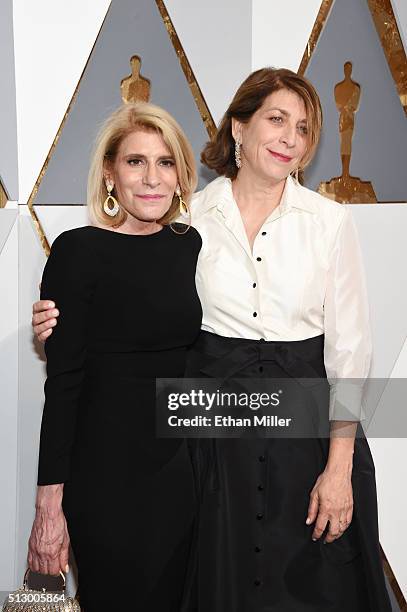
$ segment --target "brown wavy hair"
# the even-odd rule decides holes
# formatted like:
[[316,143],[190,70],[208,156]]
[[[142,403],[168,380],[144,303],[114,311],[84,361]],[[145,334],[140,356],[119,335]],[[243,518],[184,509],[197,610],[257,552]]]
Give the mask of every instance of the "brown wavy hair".
[[201,162],[219,174],[234,179],[237,175],[238,170],[236,166],[234,153],[235,143],[232,133],[232,118],[244,123],[248,123],[255,112],[259,110],[266,98],[271,94],[282,89],[286,89],[295,93],[303,100],[305,105],[308,125],[308,140],[306,153],[301,161],[300,171],[304,169],[314,156],[319,141],[322,125],[322,110],[319,97],[313,85],[305,78],[288,69],[278,69],[268,67],[252,72],[239,87],[220,124],[214,139],[207,143],[201,155]]

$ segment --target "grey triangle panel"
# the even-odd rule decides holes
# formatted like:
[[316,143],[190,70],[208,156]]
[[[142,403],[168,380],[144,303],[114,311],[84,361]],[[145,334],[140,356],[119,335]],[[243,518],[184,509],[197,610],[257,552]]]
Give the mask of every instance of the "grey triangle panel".
[[[113,0],[80,83],[78,91],[33,203],[44,205],[82,204],[86,202],[86,184],[92,145],[99,127],[105,118],[122,103],[120,88],[121,80],[130,74],[130,58],[134,55],[139,55],[142,61],[141,74],[151,81],[151,102],[160,105],[170,112],[182,126],[192,144],[197,162],[208,135],[175,51],[154,0]],[[198,163],[199,177],[199,188],[204,187],[214,176]]]
[[0,178],[10,200],[18,200],[18,167],[17,144],[16,97],[14,51],[13,20],[13,0],[0,0],[0,39],[1,43],[0,64],[0,81],[1,85],[0,106]]
[[405,201],[407,197],[407,178],[405,156],[407,137],[407,123],[404,111],[366,0],[337,0],[334,4],[305,74],[316,87],[321,97],[324,115],[324,124],[320,147],[314,160],[306,173],[306,185],[315,190],[319,184],[341,174],[342,169],[340,156],[339,117],[334,98],[334,85],[344,79],[343,65],[347,60],[353,63],[352,79],[361,85],[361,96],[359,109],[355,116],[355,121],[350,172],[365,181],[371,181],[379,201]]

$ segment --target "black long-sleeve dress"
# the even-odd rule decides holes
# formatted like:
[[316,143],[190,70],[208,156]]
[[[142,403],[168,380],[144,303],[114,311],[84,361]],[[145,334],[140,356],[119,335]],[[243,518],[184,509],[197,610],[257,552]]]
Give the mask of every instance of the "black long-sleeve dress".
[[86,612],[122,609],[155,610],[174,612],[180,609],[188,566],[196,506],[191,461],[185,441],[157,439],[155,433],[155,377],[183,377],[187,348],[199,333],[202,311],[195,287],[195,267],[202,240],[193,227],[184,235],[176,235],[165,225],[161,231],[150,235],[126,235],[94,227],[86,227],[62,233],[55,241],[43,275],[41,296],[52,296],[60,310],[58,324],[46,344],[47,366],[46,397],[41,430],[38,485],[64,483],[63,507],[78,567],[81,602]]

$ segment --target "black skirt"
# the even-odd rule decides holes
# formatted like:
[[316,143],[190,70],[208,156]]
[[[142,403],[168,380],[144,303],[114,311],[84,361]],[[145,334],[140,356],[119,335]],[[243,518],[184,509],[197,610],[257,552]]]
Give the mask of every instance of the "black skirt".
[[[329,448],[329,437],[225,439],[201,440],[195,446],[195,471],[200,482],[201,502],[199,533],[197,537],[197,609],[201,612],[326,612],[358,611],[381,612],[392,611],[385,584],[379,548],[376,490],[374,465],[368,444],[359,425],[355,446],[352,477],[354,508],[352,523],[340,538],[329,544],[323,544],[324,536],[314,543],[311,537],[314,527],[305,524],[311,491],[318,476],[325,469]],[[298,378],[302,371],[304,377],[326,378],[323,356],[324,336],[293,342],[271,342],[225,338],[203,331],[189,354],[186,377],[197,378],[211,376],[223,379],[232,376],[242,378]],[[326,398],[326,415],[328,415],[328,392]]]

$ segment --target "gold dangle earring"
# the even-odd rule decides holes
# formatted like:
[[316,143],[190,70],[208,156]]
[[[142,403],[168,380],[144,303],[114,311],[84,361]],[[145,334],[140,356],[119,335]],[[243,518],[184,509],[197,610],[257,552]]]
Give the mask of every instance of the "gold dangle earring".
[[108,194],[103,205],[103,209],[106,214],[111,217],[114,217],[119,213],[120,207],[115,197],[111,195],[114,185],[110,181],[106,181],[106,187]]
[[237,168],[240,169],[242,165],[241,158],[241,143],[238,137],[237,138],[235,141],[235,163]]
[[187,204],[182,198],[181,190],[178,184],[175,193],[179,200],[179,207],[180,215],[185,216],[190,214],[189,208]]
[[179,200],[179,209],[180,215],[184,217],[188,215],[188,224],[185,231],[181,232],[177,231],[171,223],[170,226],[173,232],[177,234],[185,234],[189,229],[191,225],[191,213],[190,209],[188,205],[182,198],[182,194],[179,185],[176,186],[175,194]]

